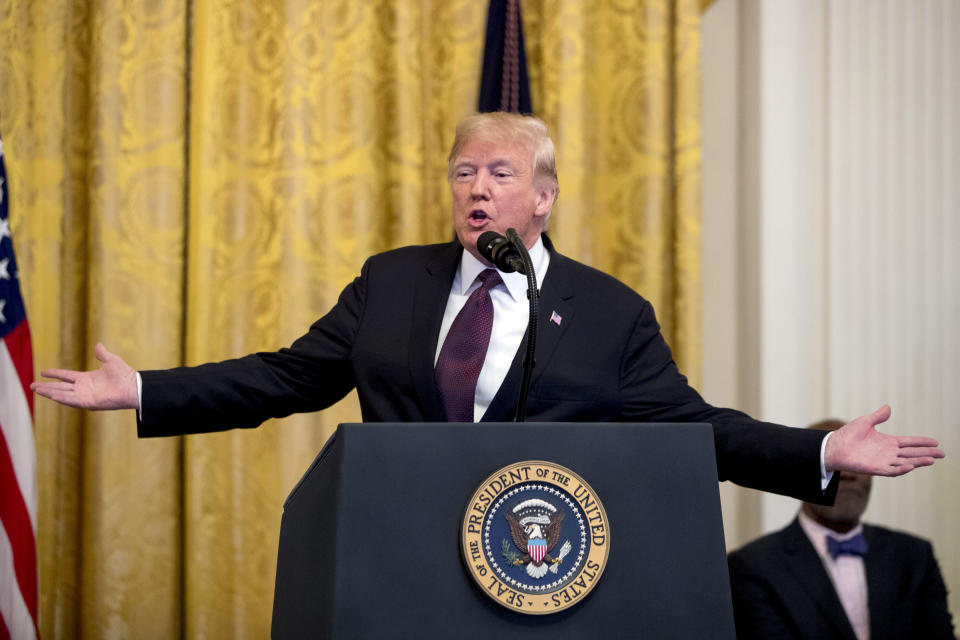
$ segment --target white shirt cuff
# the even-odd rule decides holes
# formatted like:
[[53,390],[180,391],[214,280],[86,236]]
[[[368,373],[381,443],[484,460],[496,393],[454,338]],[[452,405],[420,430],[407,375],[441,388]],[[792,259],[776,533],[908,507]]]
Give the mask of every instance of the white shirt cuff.
[[[142,419],[142,379],[140,373],[136,371],[137,387],[137,395],[138,399],[137,408],[138,417]],[[821,461],[823,456],[821,452]]]
[[821,490],[825,492],[833,476],[834,472],[832,471],[828,473],[825,467],[825,453],[827,442],[832,433],[833,432],[828,432],[821,442],[820,459],[821,481]]

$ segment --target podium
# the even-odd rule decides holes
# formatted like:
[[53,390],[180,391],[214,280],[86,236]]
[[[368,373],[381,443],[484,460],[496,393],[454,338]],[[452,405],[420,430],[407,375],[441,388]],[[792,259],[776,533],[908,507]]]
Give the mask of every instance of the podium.
[[[286,500],[281,526],[272,625],[273,638],[551,638],[735,638],[720,507],[712,427],[704,424],[462,423],[387,424],[341,424]],[[605,507],[611,536],[606,568],[589,595],[574,606],[549,615],[528,615],[510,610],[487,596],[466,569],[460,547],[460,529],[471,494],[496,469],[524,460],[545,460],[571,469],[593,488]]]

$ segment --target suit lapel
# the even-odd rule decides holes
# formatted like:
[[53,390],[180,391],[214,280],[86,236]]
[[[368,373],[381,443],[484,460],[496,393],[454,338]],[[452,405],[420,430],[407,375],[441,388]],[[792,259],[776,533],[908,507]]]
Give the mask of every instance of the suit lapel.
[[434,259],[429,261],[415,284],[409,351],[409,365],[424,421],[444,421],[445,414],[434,372],[434,359],[441,324],[462,249],[458,242],[454,242],[441,247]]
[[[556,253],[550,240],[544,234],[543,238],[546,249],[551,252],[549,266],[540,293],[535,356],[535,365],[531,382],[532,388],[542,375],[548,364],[563,335],[573,321],[574,310],[569,301],[573,296],[567,264],[568,259]],[[481,421],[510,421],[515,416],[523,370],[523,361],[526,354],[527,342],[526,336],[521,343],[504,380]],[[554,311],[558,315],[559,322],[550,320]]]
[[786,568],[796,579],[805,591],[810,594],[810,599],[833,628],[837,638],[855,639],[855,634],[821,559],[813,546],[800,526],[799,521],[795,520],[785,531],[784,560]]
[[[553,252],[539,300],[539,318],[537,327],[536,366],[533,372],[532,385],[536,384],[542,377],[549,364],[551,358],[563,336],[574,321],[574,308],[570,301],[573,297],[573,289],[569,278],[568,259]],[[550,320],[555,312],[557,320]],[[521,346],[526,350],[526,343]]]

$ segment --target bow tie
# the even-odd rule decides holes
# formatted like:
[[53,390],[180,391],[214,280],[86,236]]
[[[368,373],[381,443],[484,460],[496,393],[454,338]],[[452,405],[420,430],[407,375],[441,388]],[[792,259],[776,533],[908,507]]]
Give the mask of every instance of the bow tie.
[[847,540],[841,541],[829,535],[826,537],[827,549],[831,557],[835,560],[841,555],[853,555],[861,557],[865,556],[867,551],[867,544],[861,533]]

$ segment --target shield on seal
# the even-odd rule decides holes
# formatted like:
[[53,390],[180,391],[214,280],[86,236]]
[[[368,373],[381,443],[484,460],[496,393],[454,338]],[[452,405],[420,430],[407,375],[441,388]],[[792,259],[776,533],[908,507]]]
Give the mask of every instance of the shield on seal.
[[540,565],[547,550],[547,545],[546,540],[541,538],[542,539],[534,539],[528,540],[528,546],[527,544],[528,551],[535,564]]

